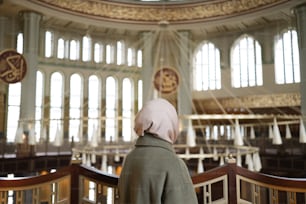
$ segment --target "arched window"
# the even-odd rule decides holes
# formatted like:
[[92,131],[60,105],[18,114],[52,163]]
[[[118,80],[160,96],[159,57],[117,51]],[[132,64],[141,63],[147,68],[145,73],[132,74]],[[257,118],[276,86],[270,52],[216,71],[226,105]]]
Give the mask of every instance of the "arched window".
[[82,59],[85,63],[86,62],[91,60],[91,38],[89,36],[85,36],[83,37],[82,52]]
[[17,38],[17,44],[16,49],[18,53],[22,54],[23,52],[23,33],[18,33]]
[[35,128],[36,136],[37,141],[46,139],[46,136],[43,131],[45,126],[43,126],[47,124],[44,124],[42,120],[43,118],[43,113],[44,107],[43,109],[44,103],[44,84],[45,78],[44,80],[44,75],[41,71],[37,71],[36,74],[36,88],[35,107]]
[[220,60],[220,54],[218,49],[213,44],[209,42],[206,42],[201,45],[195,55],[195,60],[194,58],[195,63],[194,74],[194,86],[195,90],[201,91],[202,90],[213,90],[220,89],[221,87],[221,81]]
[[71,60],[78,60],[79,58],[79,41],[73,40],[71,40],[70,43],[70,50],[69,55],[70,53],[69,58]]
[[20,114],[21,91],[21,84],[19,81],[18,83],[10,84],[9,83],[8,90],[8,105],[7,122],[7,126],[6,130],[7,134],[7,142],[14,142],[18,125],[19,118]]
[[232,80],[232,86],[236,88],[243,87],[260,86],[263,84],[262,73],[262,59],[261,48],[258,42],[254,39],[247,35],[245,35],[238,39],[232,48],[231,55]]
[[108,77],[106,80],[106,108],[105,135],[105,140],[108,141],[117,141],[118,137],[117,132],[117,121],[116,123],[117,116],[116,111],[117,113],[117,86],[116,81],[114,77]]
[[283,33],[280,35],[276,37],[275,50],[275,79],[277,84],[298,83],[300,82],[300,64],[299,60],[298,39],[297,32],[294,30],[287,30],[289,31]]
[[72,74],[70,78],[70,92],[69,101],[69,119],[70,117],[69,124],[69,139],[71,142],[73,138],[73,140],[78,142],[80,138],[78,138],[79,134],[79,130],[83,129],[81,128],[80,128],[82,116],[83,100],[83,81],[80,75],[78,74]]
[[94,62],[99,63],[103,61],[103,45],[99,43],[95,43],[94,46]]
[[64,59],[65,55],[65,42],[63,38],[59,38],[58,40],[57,53],[57,58],[62,59]]
[[45,57],[48,57],[46,58],[52,57],[53,53],[53,43],[54,37],[52,32],[48,31],[46,31],[45,34]]
[[93,134],[97,133],[98,138],[100,138],[100,126],[101,104],[100,106],[101,100],[101,83],[99,79],[96,75],[93,75],[89,77],[88,92],[88,137],[89,141],[91,141]]
[[133,105],[133,93],[131,80],[127,78],[125,78],[124,80],[123,78],[122,91],[122,136],[124,141],[131,141],[132,131],[132,125]]
[[143,51],[139,50],[137,52],[137,65],[138,67],[142,67],[142,52]]
[[63,106],[64,92],[63,94],[64,86],[64,79],[62,74],[58,72],[56,72],[51,75],[50,86],[50,110],[49,135],[49,139],[52,143],[54,141],[57,130],[62,131],[63,129],[63,125],[62,121],[63,117]]

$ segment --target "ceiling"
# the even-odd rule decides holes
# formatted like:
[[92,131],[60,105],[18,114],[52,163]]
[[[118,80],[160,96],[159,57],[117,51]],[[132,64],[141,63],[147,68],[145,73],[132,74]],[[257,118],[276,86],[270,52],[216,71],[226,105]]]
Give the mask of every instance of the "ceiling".
[[179,0],[146,1],[132,0],[110,0],[106,1],[100,0],[38,0],[2,0],[0,3],[0,14],[6,16],[18,16],[19,11],[28,10],[36,11],[43,14],[42,26],[67,29],[82,33],[97,33],[108,35],[123,35],[136,36],[140,31],[149,30],[162,29],[189,30],[196,36],[229,31],[243,30],[254,27],[258,27],[281,21],[292,21],[294,15],[293,8],[298,5],[306,2],[306,0],[202,0],[191,0],[187,1]]

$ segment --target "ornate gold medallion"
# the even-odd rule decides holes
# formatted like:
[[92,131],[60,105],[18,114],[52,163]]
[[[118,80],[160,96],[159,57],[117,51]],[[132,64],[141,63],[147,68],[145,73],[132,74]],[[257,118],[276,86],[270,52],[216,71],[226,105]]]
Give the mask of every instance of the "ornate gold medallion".
[[163,94],[170,94],[176,92],[179,85],[179,76],[177,72],[174,68],[168,67],[163,67],[156,72],[154,76],[154,86],[157,90]]

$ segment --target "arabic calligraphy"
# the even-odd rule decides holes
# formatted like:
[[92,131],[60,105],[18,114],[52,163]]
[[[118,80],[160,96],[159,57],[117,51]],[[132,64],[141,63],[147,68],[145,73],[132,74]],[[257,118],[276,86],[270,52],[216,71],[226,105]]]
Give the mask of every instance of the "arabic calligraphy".
[[170,94],[175,92],[176,91],[179,84],[179,76],[175,69],[168,67],[164,67],[156,72],[154,76],[154,87],[160,92],[164,94]]
[[23,56],[19,53],[14,50],[5,50],[0,53],[0,77],[4,82],[9,83],[16,83],[21,81],[24,77],[26,73],[27,69],[26,62]]

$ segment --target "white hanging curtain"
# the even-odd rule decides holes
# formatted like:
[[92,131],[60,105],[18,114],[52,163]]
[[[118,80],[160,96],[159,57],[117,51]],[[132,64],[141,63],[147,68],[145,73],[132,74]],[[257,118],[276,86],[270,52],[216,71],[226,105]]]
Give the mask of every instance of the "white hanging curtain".
[[302,143],[306,143],[306,134],[303,120],[301,117],[300,122],[300,129],[299,134],[300,134],[299,138],[299,142]]
[[262,166],[260,157],[258,152],[257,152],[253,154],[254,169],[254,171],[260,172],[259,171],[261,170]]
[[286,134],[285,138],[287,139],[291,139],[292,137],[292,135],[288,124],[286,124]]
[[98,135],[95,124],[94,123],[92,131],[92,135],[90,145],[91,147],[96,148],[98,145]]
[[199,173],[203,173],[204,171],[204,169],[203,160],[199,158],[198,161],[197,172]]
[[237,145],[242,146],[243,144],[243,139],[241,134],[240,127],[238,119],[236,119],[235,122],[235,136],[234,145]]
[[63,141],[63,137],[62,132],[59,126],[60,125],[57,125],[57,129],[56,130],[54,142],[53,141],[54,146],[58,147],[62,145]]
[[274,118],[273,125],[273,135],[272,144],[279,145],[283,144],[282,143],[282,141],[279,128],[277,122],[276,118]]
[[248,170],[253,171],[254,171],[254,167],[253,160],[252,156],[249,154],[247,154],[246,157],[246,161],[245,162],[248,166]]

